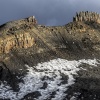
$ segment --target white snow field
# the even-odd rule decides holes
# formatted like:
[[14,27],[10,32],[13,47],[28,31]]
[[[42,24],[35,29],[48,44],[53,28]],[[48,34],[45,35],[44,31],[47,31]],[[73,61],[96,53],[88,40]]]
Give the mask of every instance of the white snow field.
[[[76,61],[77,60],[69,61],[65,59],[63,59],[57,58],[59,59],[54,59],[47,62],[39,63],[35,66],[31,67],[27,65],[25,65],[27,68],[27,74],[24,76],[23,81],[24,81],[23,83],[19,83],[19,88],[20,88],[19,92],[14,92],[11,87],[6,84],[7,83],[3,84],[3,82],[0,86],[0,98],[5,99],[15,100],[19,100],[29,93],[36,92],[34,91],[39,91],[41,95],[36,98],[33,99],[36,100],[45,100],[49,98],[53,91],[55,94],[53,98],[50,100],[63,100],[63,99],[67,94],[64,93],[69,87],[75,83],[75,79],[74,79],[73,75],[77,75],[77,72],[80,70],[84,70],[78,66],[82,64],[83,63],[85,63],[92,66],[97,66],[99,64],[97,60],[95,59],[88,59],[86,60],[84,59]],[[67,82],[63,84],[62,83],[62,76],[63,74],[66,78]],[[47,87],[46,85],[45,89],[42,88],[44,83],[47,83]],[[75,97],[74,97],[70,100],[75,100]]]

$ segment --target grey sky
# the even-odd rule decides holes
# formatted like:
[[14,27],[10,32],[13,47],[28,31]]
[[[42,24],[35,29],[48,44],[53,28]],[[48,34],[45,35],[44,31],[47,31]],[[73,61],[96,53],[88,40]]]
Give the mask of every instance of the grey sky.
[[0,0],[0,24],[4,23],[11,20],[15,20],[28,17],[29,16],[30,16],[34,15],[38,21],[39,24],[50,25],[63,25],[71,21],[72,21],[72,19],[76,12],[83,11],[95,11],[99,13],[100,13],[100,0]]

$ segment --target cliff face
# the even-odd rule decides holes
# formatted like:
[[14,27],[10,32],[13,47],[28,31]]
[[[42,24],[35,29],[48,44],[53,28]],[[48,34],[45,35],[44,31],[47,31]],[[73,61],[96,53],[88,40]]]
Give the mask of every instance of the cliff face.
[[26,30],[30,28],[32,26],[36,25],[37,23],[37,22],[34,16],[32,17],[31,17],[24,19],[16,21],[10,22],[9,22],[6,24],[0,27],[0,54],[7,53],[8,53],[13,49],[22,48],[26,49],[30,47],[32,47],[32,46],[34,43],[34,39],[31,34],[30,32],[26,32]]
[[34,39],[35,38],[31,37],[30,33],[26,33],[28,32],[24,33],[19,33],[21,34],[17,33],[19,34],[16,33],[16,34],[3,37],[0,38],[0,53],[8,53],[11,51],[9,50],[20,48],[25,48],[25,49],[32,46],[34,43]]

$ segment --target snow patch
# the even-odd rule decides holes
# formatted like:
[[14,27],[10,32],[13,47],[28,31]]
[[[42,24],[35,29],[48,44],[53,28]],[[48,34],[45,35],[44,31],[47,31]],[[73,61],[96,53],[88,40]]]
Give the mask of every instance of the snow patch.
[[73,96],[73,97],[70,98],[70,100],[77,100],[77,98]]
[[[47,62],[37,64],[37,66],[29,67],[31,66],[25,65],[28,71],[26,75],[25,75],[23,79],[24,83],[19,83],[19,88],[20,88],[19,92],[14,92],[11,87],[6,84],[7,83],[2,83],[0,86],[0,100],[2,97],[2,99],[19,100],[29,93],[35,92],[36,91],[40,92],[41,96],[37,97],[39,98],[34,98],[34,100],[42,100],[50,98],[51,94],[54,92],[55,92],[54,97],[53,95],[52,100],[63,100],[65,96],[66,96],[65,91],[67,91],[68,87],[74,84],[75,83],[75,79],[74,79],[73,75],[77,75],[77,72],[80,70],[82,70],[82,68],[79,68],[79,64],[80,66],[83,62],[84,63],[88,64],[92,66],[97,66],[97,64],[99,64],[96,59],[90,60],[92,59],[84,60],[86,59],[75,61],[77,60],[70,61],[63,59],[58,58],[58,59],[51,60]],[[65,81],[62,79],[63,75],[66,77],[67,82],[63,83],[61,82]],[[45,83],[48,85],[43,88],[43,84]],[[72,97],[71,100],[75,100],[75,97]]]

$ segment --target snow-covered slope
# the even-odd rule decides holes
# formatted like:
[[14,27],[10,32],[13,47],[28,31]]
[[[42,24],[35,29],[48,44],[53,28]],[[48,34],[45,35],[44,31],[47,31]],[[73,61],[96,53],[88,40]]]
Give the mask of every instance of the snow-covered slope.
[[[64,92],[68,90],[69,86],[73,85],[75,83],[75,79],[73,75],[77,75],[77,72],[80,70],[87,70],[79,66],[83,63],[89,64],[87,65],[97,66],[98,62],[96,59],[88,59],[86,60],[84,59],[76,61],[77,60],[70,61],[63,59],[57,58],[59,59],[54,59],[47,62],[42,63],[38,63],[37,66],[29,67],[31,66],[25,65],[27,68],[27,73],[24,77],[23,79],[23,83],[19,83],[19,88],[20,88],[19,92],[14,92],[10,86],[8,86],[6,82],[5,82],[0,85],[0,99],[1,99],[19,100],[29,93],[31,93],[37,91],[39,92],[41,96],[36,96],[38,97],[33,99],[35,100],[46,100],[50,98],[52,99],[50,100],[63,100],[64,98],[67,94]],[[75,96],[74,98],[73,96],[71,100],[75,100]],[[51,96],[52,94],[52,98]],[[28,99],[30,100],[30,98]]]

